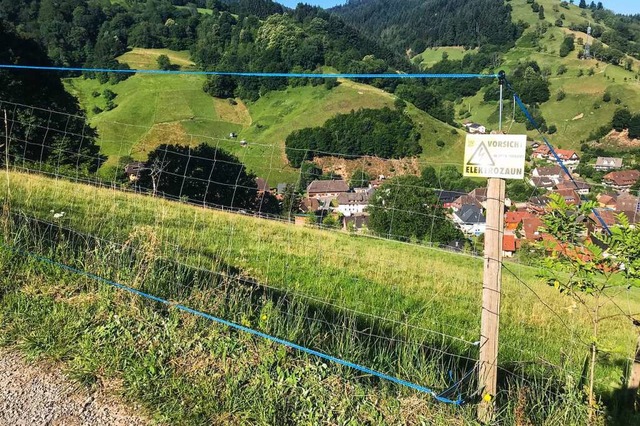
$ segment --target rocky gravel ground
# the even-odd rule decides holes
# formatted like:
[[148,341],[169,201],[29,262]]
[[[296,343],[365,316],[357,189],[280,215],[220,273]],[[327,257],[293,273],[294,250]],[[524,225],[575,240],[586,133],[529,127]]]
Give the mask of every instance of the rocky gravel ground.
[[91,393],[63,376],[57,369],[45,364],[28,364],[18,352],[0,349],[0,426],[20,426],[24,425],[47,426],[112,425],[121,426],[143,426],[151,422],[134,408],[125,406],[115,401],[100,389]]

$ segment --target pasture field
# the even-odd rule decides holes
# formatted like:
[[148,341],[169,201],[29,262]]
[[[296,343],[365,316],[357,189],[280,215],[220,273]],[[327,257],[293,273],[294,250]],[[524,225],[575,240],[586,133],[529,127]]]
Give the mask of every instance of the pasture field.
[[[194,75],[141,75],[135,75],[116,85],[100,84],[97,80],[78,78],[64,80],[67,90],[78,98],[80,104],[89,115],[91,124],[97,128],[102,153],[108,156],[108,160],[99,172],[103,178],[112,178],[114,173],[119,173],[118,160],[123,156],[131,156],[137,160],[144,160],[150,151],[162,143],[171,143],[194,146],[203,142],[220,147],[235,154],[251,171],[264,178],[273,186],[281,182],[296,182],[300,171],[289,167],[284,154],[284,141],[292,131],[307,127],[320,126],[331,117],[363,108],[393,108],[394,96],[374,87],[345,80],[336,88],[328,90],[321,86],[295,87],[268,93],[255,102],[246,104],[237,98],[234,105],[227,100],[212,98],[201,90],[206,77]],[[462,158],[462,134],[409,104],[407,111],[422,134],[423,153],[420,160],[432,164],[450,160],[452,155]],[[167,54],[174,63],[189,67],[191,63],[184,52],[174,52],[164,49],[136,49],[121,56],[120,60],[128,63],[133,67],[154,68],[157,55]],[[110,111],[94,111],[95,107],[105,110],[106,103],[102,92],[107,89],[116,93],[115,108]],[[442,148],[435,145],[438,140],[446,142]],[[239,142],[244,139],[249,143],[244,148]],[[237,133],[237,139],[229,138],[230,133]]]
[[[477,356],[476,340],[479,332],[482,260],[426,247],[304,227],[211,210],[145,196],[11,172],[11,211],[32,222],[46,223],[56,248],[31,242],[35,248],[60,259],[156,295],[253,326],[351,360],[437,388],[448,388],[446,369],[461,375]],[[550,397],[544,392],[575,390],[587,351],[589,330],[587,314],[536,278],[535,269],[510,263],[504,277],[500,359],[504,384],[529,383],[535,398]],[[154,328],[166,321],[202,323],[125,296],[84,279],[74,281],[66,272],[36,268],[33,262],[22,263],[33,266],[35,271],[13,270],[16,282],[4,298],[3,327],[11,329],[9,344],[23,344],[25,312],[18,307],[41,302],[60,315],[75,315],[57,305],[93,310],[104,302],[118,313],[117,301],[133,307],[126,321],[135,322],[135,315],[152,315]],[[601,346],[607,348],[598,364],[597,389],[605,400],[619,389],[625,363],[633,351],[637,333],[621,319],[604,322]],[[257,283],[258,306],[239,308],[246,282]],[[407,343],[383,346],[377,339],[359,339],[344,330],[353,328]],[[616,296],[616,301],[636,313],[640,308],[640,294],[634,290]],[[212,335],[219,336],[218,325],[209,325],[202,336],[207,336],[207,350],[222,350]],[[19,247],[29,231],[5,231],[5,242]],[[104,362],[97,354],[91,358],[94,368],[87,377],[101,376]],[[119,244],[128,248],[133,264],[121,270],[123,252],[116,249]],[[221,286],[235,302],[228,307],[216,292]],[[90,250],[62,250],[74,241],[91,246]],[[548,401],[545,410],[582,410],[582,405],[561,408]],[[145,360],[158,369],[170,359]],[[59,350],[72,344],[67,340],[50,344]],[[322,332],[321,319],[337,329]],[[39,326],[38,338],[54,339]],[[62,277],[64,284],[48,283],[51,277]],[[52,212],[66,212],[61,220],[52,219]],[[381,385],[385,392],[398,392],[392,385]],[[5,211],[5,230],[13,227]],[[53,348],[36,346],[45,355]],[[76,354],[60,356],[61,360],[75,359]],[[3,268],[18,267],[6,259]],[[208,281],[192,271],[204,271]],[[191,345],[203,350],[198,338]],[[300,360],[299,356],[285,351],[288,357]],[[49,288],[41,289],[29,277]],[[345,371],[331,366],[329,372]],[[97,237],[103,242],[87,244]],[[28,321],[44,321],[39,316]],[[224,368],[235,368],[233,361]],[[310,365],[322,365],[316,359]]]
[[[572,4],[568,10],[559,6],[557,2],[549,0],[536,1],[545,9],[545,23],[550,25],[543,34],[537,34],[537,27],[542,21],[525,0],[510,1],[513,10],[512,15],[514,22],[521,20],[529,25],[514,47],[502,56],[503,62],[500,68],[506,71],[507,77],[519,62],[536,61],[541,68],[550,69],[551,99],[539,106],[548,126],[557,125],[558,132],[547,137],[554,146],[566,149],[579,149],[581,144],[598,128],[609,124],[616,108],[627,107],[632,111],[640,111],[640,62],[634,60],[633,70],[629,71],[622,67],[591,60],[578,60],[578,53],[581,48],[577,40],[587,41],[587,34],[570,31],[567,27],[572,23],[588,22],[590,17],[581,15],[583,10]],[[484,90],[475,96],[463,99],[455,106],[459,121],[467,120],[480,123],[491,129],[497,129],[499,120],[497,102],[484,102]],[[444,51],[451,59],[460,59],[465,52],[461,47],[441,47],[437,49],[429,49],[414,60],[426,65],[440,60]],[[505,112],[505,127],[509,133],[527,134],[533,138],[540,138],[536,131],[526,131],[525,124],[511,121],[510,94],[507,90],[505,97],[508,107]],[[572,33],[576,35],[576,49],[563,59],[558,52],[565,36]],[[564,14],[563,27],[555,26],[556,20],[560,19]],[[609,93],[612,98],[608,103],[603,100],[604,93]],[[566,73],[558,75],[559,66],[566,66]],[[564,99],[558,101],[557,97],[561,90],[565,93]],[[461,115],[470,111],[471,116],[463,120]]]
[[416,64],[420,65],[424,68],[429,68],[442,60],[445,53],[449,60],[460,60],[468,53],[474,53],[476,49],[466,49],[461,46],[450,46],[448,47],[430,48],[412,58],[412,61]]

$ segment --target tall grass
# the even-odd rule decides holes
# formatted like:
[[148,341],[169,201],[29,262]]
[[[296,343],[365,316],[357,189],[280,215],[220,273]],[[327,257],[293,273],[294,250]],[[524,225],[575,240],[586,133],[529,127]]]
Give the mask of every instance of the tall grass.
[[[3,216],[3,234],[7,244],[220,317],[438,390],[447,389],[473,368],[478,348],[471,343],[477,339],[481,282],[481,261],[412,245],[368,239],[196,208],[174,202],[11,172],[12,205]],[[233,401],[244,387],[273,386],[274,377],[295,387],[277,388],[274,398],[309,398],[320,404],[360,413],[371,409],[379,423],[396,423],[402,418],[402,400],[419,405],[414,414],[427,418],[442,415],[443,423],[452,419],[473,419],[472,407],[458,410],[431,404],[430,398],[360,374],[186,315],[168,307],[132,297],[19,253],[2,252],[3,281],[0,319],[6,344],[16,344],[33,354],[43,354],[67,362],[72,375],[87,385],[123,376],[129,397],[144,400],[158,416],[195,425],[203,418],[185,413],[178,416],[168,409],[187,392],[192,410],[196,405],[208,413],[261,413],[259,419],[251,417],[245,422],[270,424],[263,411],[277,403],[263,395],[249,397],[239,409]],[[511,265],[512,269],[532,290],[505,274],[501,337],[500,419],[508,424],[529,418],[534,424],[574,424],[584,415],[580,384],[583,361],[586,317],[535,279],[535,270]],[[598,373],[600,394],[605,396],[619,388],[626,355],[633,350],[634,332],[625,323],[612,323],[606,325],[610,352],[604,354]],[[211,385],[199,385],[201,362],[208,374],[216,377],[216,398],[231,399],[214,407],[206,399]],[[455,397],[458,392],[473,402],[474,374],[446,395]],[[197,346],[195,359],[186,363],[179,354]],[[624,302],[632,309],[639,305],[636,293],[628,293]],[[327,381],[339,387],[327,393],[316,389]],[[117,331],[106,344],[100,336],[115,326]],[[319,409],[319,418],[335,419],[330,413]],[[355,388],[365,397],[349,400]],[[156,371],[143,381],[144,367]],[[113,325],[126,320],[128,332]],[[66,211],[62,219],[53,219],[53,212]],[[170,374],[173,388],[161,386]],[[206,393],[199,397],[191,393],[193,387]],[[310,414],[298,422],[314,423]],[[388,419],[380,413],[386,409],[394,415]],[[53,330],[70,328],[58,336]],[[229,423],[243,422],[231,415]],[[165,347],[164,338],[172,342],[170,348]]]
[[[369,377],[362,377],[358,372],[309,357],[281,346],[231,330],[177,310],[118,291],[105,284],[60,268],[57,263],[77,268],[187,306],[396,375],[443,389],[452,384],[450,375],[457,378],[473,367],[473,362],[440,351],[459,352],[459,348],[428,336],[411,335],[405,326],[383,326],[347,311],[312,305],[289,294],[157,257],[155,235],[138,232],[123,244],[117,244],[22,216],[5,217],[4,243],[13,248],[0,250],[1,289],[0,324],[4,332],[0,344],[15,345],[34,357],[45,356],[64,362],[71,377],[88,386],[119,380],[125,396],[140,402],[161,421],[184,424],[226,423],[273,424],[351,423],[356,424],[413,424],[410,419],[441,424],[473,420],[473,405],[459,408],[430,404],[430,397]],[[504,376],[501,417],[506,421],[515,421],[516,417],[547,420],[570,419],[576,424],[583,420],[584,408],[574,389],[569,392],[553,380],[532,388],[518,378]],[[464,382],[450,396],[476,388],[473,379]],[[37,253],[49,261],[28,254]],[[535,400],[546,401],[537,407]],[[572,397],[574,404],[565,404]]]

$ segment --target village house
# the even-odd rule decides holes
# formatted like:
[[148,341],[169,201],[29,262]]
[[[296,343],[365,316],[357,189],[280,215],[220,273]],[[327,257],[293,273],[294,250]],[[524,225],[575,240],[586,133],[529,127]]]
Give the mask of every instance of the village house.
[[615,209],[619,212],[639,212],[639,202],[638,197],[628,193],[623,193],[617,197]]
[[504,235],[502,244],[503,250],[503,257],[509,258],[513,256],[520,247],[520,240],[516,239],[515,235]]
[[486,230],[486,219],[482,213],[482,209],[474,205],[463,205],[460,209],[453,214],[453,220],[464,233],[468,235],[478,236],[484,234]]
[[531,177],[528,182],[533,186],[540,189],[544,189],[549,191],[555,188],[557,184],[556,180],[554,180],[548,177],[542,176],[544,177]]
[[568,205],[578,205],[582,202],[581,201],[580,197],[575,190],[571,189],[560,189],[562,190],[557,190],[552,193],[554,193],[560,195],[565,201]]
[[603,177],[603,184],[619,191],[628,191],[640,178],[640,171],[634,170],[626,170],[622,171],[617,171],[609,173]]
[[369,200],[375,190],[371,189],[365,192],[349,193],[341,193],[337,198],[338,206],[336,210],[346,217],[356,214],[363,213],[369,203]]
[[345,180],[314,180],[307,186],[307,194],[309,198],[319,198],[332,197],[337,198],[341,194],[349,192],[349,186]]
[[467,195],[463,192],[455,191],[438,190],[434,190],[435,194],[438,198],[440,204],[445,208],[451,208],[453,203],[462,196]]
[[324,208],[324,204],[319,201],[318,199],[314,198],[305,198],[301,200],[300,206],[300,210],[304,213],[311,213],[316,214],[321,213]]
[[482,204],[483,208],[486,208],[487,196],[488,188],[483,186],[475,189],[471,191],[468,195],[475,198],[476,200]]
[[552,162],[557,162],[559,158],[568,170],[572,171],[578,166],[580,162],[580,158],[577,153],[573,150],[556,149],[555,152],[557,159],[553,154],[549,148],[545,145],[540,145],[532,152],[532,158],[536,159],[545,160]]
[[544,160],[548,160],[550,154],[550,150],[546,145],[542,145],[538,144],[534,149],[532,153],[532,158],[537,159]]
[[124,169],[124,174],[128,177],[129,181],[134,182],[139,180],[140,175],[141,171],[145,169],[145,163],[138,162],[127,163]]
[[344,216],[342,220],[342,224],[343,230],[347,231],[351,228],[358,231],[364,228],[368,227],[369,219],[369,213],[355,213],[349,216]]
[[524,238],[525,239],[530,242],[542,240],[542,235],[541,228],[544,226],[542,221],[539,217],[533,216],[532,217],[524,218],[522,222],[522,230]]
[[[580,158],[576,152],[576,151],[572,150],[556,149],[555,152],[558,157],[570,171],[574,170],[580,162]],[[549,159],[553,161],[557,161],[552,155]]]
[[565,180],[567,176],[566,174],[559,165],[553,165],[540,167],[535,168],[532,172],[532,177],[541,178],[547,178],[554,181],[557,184]]
[[516,231],[519,227],[525,218],[533,217],[532,213],[525,211],[510,211],[505,214],[505,231]]
[[614,211],[607,209],[594,209],[592,213],[589,216],[589,221],[587,227],[590,233],[602,233],[609,229],[617,224],[616,214]]
[[483,209],[482,203],[475,198],[475,197],[468,194],[464,194],[459,197],[449,204],[449,206],[454,212],[460,210],[463,206],[468,205],[472,205],[479,209]]
[[[473,205],[481,209],[486,209],[487,197],[487,187],[481,187],[473,190],[466,194],[461,195],[453,201],[442,206],[449,208],[455,211],[459,210],[462,206],[467,205]],[[512,202],[509,198],[505,198],[505,205],[508,209],[510,207]]]
[[619,195],[612,193],[602,193],[597,196],[597,201],[600,207],[605,208],[612,209],[616,209],[617,207],[617,196]]
[[586,195],[590,193],[591,187],[588,183],[578,180],[572,181],[565,181],[560,183],[556,185],[556,190],[573,190],[580,195]]
[[608,171],[622,168],[623,164],[623,159],[614,157],[598,157],[594,167],[598,171]]
[[270,188],[266,180],[260,177],[257,177],[256,180],[258,196],[266,193],[270,193]]
[[486,134],[487,131],[486,127],[477,123],[468,123],[464,124],[464,126],[469,134]]
[[530,198],[527,202],[527,211],[538,215],[546,213],[547,206],[550,201],[548,197],[542,196],[540,197],[536,196]]

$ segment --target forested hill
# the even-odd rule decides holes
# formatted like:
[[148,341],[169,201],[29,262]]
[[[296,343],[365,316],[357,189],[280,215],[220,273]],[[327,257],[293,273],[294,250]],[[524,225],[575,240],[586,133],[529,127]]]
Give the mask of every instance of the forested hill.
[[331,9],[350,24],[361,29],[367,34],[373,37],[380,37],[384,44],[403,50],[411,48],[415,52],[421,52],[428,47],[457,45],[471,47],[488,44],[507,48],[511,46],[522,32],[521,28],[512,22],[510,7],[500,0],[349,0],[346,5]]

